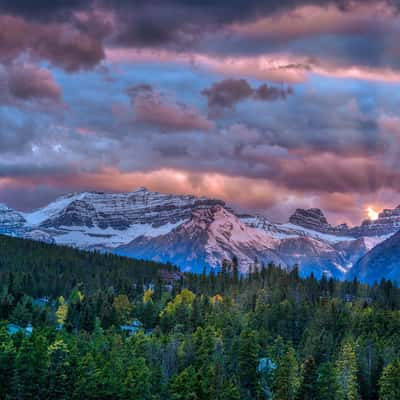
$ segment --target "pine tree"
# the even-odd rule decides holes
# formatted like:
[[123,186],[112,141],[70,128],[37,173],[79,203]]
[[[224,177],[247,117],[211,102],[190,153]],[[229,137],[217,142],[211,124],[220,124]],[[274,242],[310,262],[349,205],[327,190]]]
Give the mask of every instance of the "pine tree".
[[384,369],[381,377],[379,382],[380,386],[379,394],[380,396],[380,400],[389,400],[400,399],[400,363],[398,359],[395,359],[392,363],[388,364]]
[[196,384],[195,380],[196,376],[196,372],[193,367],[189,367],[184,370],[178,375],[171,380],[169,389],[171,396],[171,400],[198,400],[198,396],[196,392]]
[[255,332],[247,329],[241,333],[239,340],[239,356],[238,354],[239,377],[244,396],[247,398],[253,398],[256,396],[258,383],[258,376],[257,369],[259,354],[259,346]]
[[220,398],[222,400],[239,400],[241,399],[240,395],[240,391],[234,379],[232,379],[226,383],[223,388],[222,391]]
[[0,399],[3,400],[7,398],[11,394],[11,390],[12,386],[11,383],[15,368],[15,364],[16,350],[13,342],[11,338],[4,327],[0,331],[0,395]]
[[20,399],[39,399],[44,398],[46,394],[45,390],[46,386],[48,366],[47,348],[47,344],[43,336],[37,336],[33,338],[26,337],[23,341],[16,358],[16,366],[13,381],[13,393],[15,398]]
[[126,377],[123,385],[125,393],[125,398],[130,399],[145,400],[150,398],[150,389],[151,373],[143,357],[134,357],[131,361],[127,367],[126,373]]
[[339,385],[341,397],[342,400],[356,400],[359,398],[358,393],[357,372],[357,368],[356,355],[353,343],[349,341],[345,343],[340,352],[336,367],[337,367],[339,381]]
[[49,376],[49,393],[48,391],[49,398],[62,400],[70,398],[70,389],[68,380],[69,368],[69,363],[68,358],[69,352],[67,346],[63,340],[58,340],[49,346],[49,357],[50,361]]
[[295,353],[293,348],[290,346],[281,359],[278,360],[278,365],[274,381],[273,390],[273,400],[295,400],[297,393],[299,385],[299,376],[298,365]]
[[339,400],[340,396],[339,387],[338,376],[336,368],[334,364],[330,362],[325,362],[327,363],[322,364],[318,371],[318,381],[317,386],[318,400]]
[[308,357],[305,361],[303,365],[302,379],[297,397],[298,400],[318,400],[317,385],[317,381],[318,377],[317,372],[315,361],[313,357]]

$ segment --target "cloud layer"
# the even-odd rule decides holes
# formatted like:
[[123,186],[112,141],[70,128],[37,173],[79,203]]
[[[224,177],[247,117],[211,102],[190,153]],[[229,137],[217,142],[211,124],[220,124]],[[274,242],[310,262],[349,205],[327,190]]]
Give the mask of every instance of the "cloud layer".
[[222,0],[218,2],[191,0],[122,1],[95,0],[50,1],[0,0],[0,180],[0,199],[16,207],[28,208],[40,205],[66,190],[129,190],[137,186],[147,186],[155,190],[216,196],[233,202],[240,207],[265,213],[273,219],[282,220],[296,207],[322,206],[335,222],[359,223],[367,205],[395,206],[399,203],[400,179],[400,119],[398,115],[400,75],[399,49],[400,19],[397,1],[330,1],[302,0],[273,2]]

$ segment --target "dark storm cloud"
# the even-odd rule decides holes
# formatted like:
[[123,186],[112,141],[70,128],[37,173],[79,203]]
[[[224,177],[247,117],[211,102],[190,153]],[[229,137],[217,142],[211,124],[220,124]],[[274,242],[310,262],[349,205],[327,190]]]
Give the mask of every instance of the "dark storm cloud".
[[[300,19],[305,18],[304,22],[291,26],[291,17],[284,21],[281,28],[267,24],[265,30],[254,37],[251,28],[232,30],[232,24],[241,25],[294,10],[298,7],[309,5],[319,7],[323,15],[324,7],[334,5],[345,14],[357,15],[359,7],[368,7],[379,3],[398,8],[399,3],[394,1],[306,0],[267,1],[251,0],[245,2],[241,0],[202,1],[170,0],[160,1],[127,0],[113,1],[109,0],[37,1],[20,1],[0,0],[0,60],[12,59],[25,52],[38,59],[45,59],[69,71],[93,68],[105,58],[104,47],[150,48],[199,51],[204,54],[222,55],[263,54],[280,50],[282,45],[289,51],[300,56],[314,57],[312,65],[318,67],[321,59],[329,60],[331,69],[340,65],[352,65],[356,63],[371,66],[399,67],[397,46],[398,28],[396,24],[386,22],[385,17],[375,19],[361,15],[359,19],[346,21],[336,20],[337,15],[333,15],[333,20],[318,24],[312,16],[302,15]],[[324,38],[323,45],[311,38],[330,34],[332,38]],[[307,63],[300,62],[306,70],[313,68]],[[328,50],[335,47],[334,55]],[[337,32],[342,36],[337,38]],[[381,45],[384,39],[385,46]]]
[[96,38],[76,30],[68,24],[48,24],[33,22],[29,22],[21,18],[0,14],[0,25],[2,28],[0,31],[0,62],[10,62],[23,53],[29,54],[34,59],[47,59],[55,65],[59,66],[69,71],[75,71],[80,69],[91,68],[98,64],[104,57],[104,50],[101,43]]
[[0,0],[0,11],[16,15],[20,15],[32,19],[38,19],[43,20],[64,18],[70,15],[74,11],[87,7],[94,1],[90,0],[36,0],[33,2],[29,0]]
[[251,98],[262,101],[273,101],[286,98],[286,97],[294,92],[291,88],[278,88],[264,84],[256,88],[252,88],[246,80],[242,79],[227,79],[220,82],[215,83],[208,89],[203,89],[202,94],[208,98],[208,106],[211,108],[231,108],[240,101]]

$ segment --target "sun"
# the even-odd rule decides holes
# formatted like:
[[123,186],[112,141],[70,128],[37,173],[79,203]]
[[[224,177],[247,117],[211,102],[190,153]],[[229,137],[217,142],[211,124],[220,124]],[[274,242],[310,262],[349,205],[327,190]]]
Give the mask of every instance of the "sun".
[[375,210],[372,206],[368,206],[367,209],[368,218],[371,220],[375,220],[378,219],[379,215],[379,212]]

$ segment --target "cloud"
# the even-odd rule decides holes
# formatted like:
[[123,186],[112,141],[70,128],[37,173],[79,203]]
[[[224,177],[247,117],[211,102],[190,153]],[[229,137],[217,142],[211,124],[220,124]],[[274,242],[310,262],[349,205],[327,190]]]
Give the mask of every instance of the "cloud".
[[61,96],[61,90],[54,80],[50,71],[36,67],[37,66],[26,64],[15,64],[8,70],[7,83],[8,89],[11,95],[18,99],[27,100],[34,98],[42,98],[55,100],[59,100]]
[[254,90],[247,81],[243,79],[227,79],[222,81],[215,83],[208,89],[203,89],[202,94],[208,98],[208,106],[211,108],[232,108],[239,102],[251,98],[262,101],[273,101],[281,99],[286,99],[287,96],[293,93],[292,88],[278,88],[264,84]]
[[372,158],[354,157],[342,157],[331,154],[311,154],[303,159],[281,160],[279,173],[275,180],[286,186],[297,190],[306,191],[336,192],[345,193],[372,193],[389,186],[400,191],[400,172],[386,166],[377,160]]
[[0,14],[0,24],[3,28],[0,32],[0,62],[6,63],[14,60],[19,56],[23,54],[28,54],[33,60],[42,59],[47,59],[53,64],[63,68],[68,71],[76,71],[82,69],[92,68],[100,62],[104,57],[104,50],[101,42],[89,35],[76,29],[68,23],[52,23],[48,24],[39,22],[31,22],[18,17]]
[[184,104],[175,102],[161,93],[155,91],[148,85],[139,85],[128,90],[128,94],[130,95],[135,115],[135,121],[156,126],[162,129],[176,131],[188,131],[192,130],[209,131],[214,127],[214,123],[203,116],[195,109],[191,108]]
[[217,83],[214,83],[210,89],[203,89],[202,94],[208,98],[208,103],[209,107],[231,108],[240,101],[250,97],[253,93],[253,89],[252,89],[247,81],[243,79],[238,80],[232,79],[228,79]]

